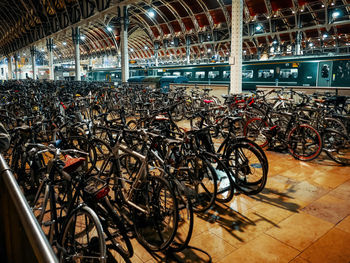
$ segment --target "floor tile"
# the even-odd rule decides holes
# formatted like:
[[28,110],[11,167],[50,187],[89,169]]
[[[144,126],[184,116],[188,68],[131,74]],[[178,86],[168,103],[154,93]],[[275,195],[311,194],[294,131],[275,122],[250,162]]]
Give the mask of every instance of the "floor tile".
[[217,262],[217,260],[224,257],[234,251],[237,248],[235,248],[227,242],[222,239],[218,237],[214,234],[208,231],[201,234],[195,238],[190,242],[190,246],[197,248],[199,248],[207,252],[213,258],[213,262]]
[[305,259],[304,259],[299,256],[290,261],[290,263],[311,263]]
[[213,233],[217,236],[220,237],[235,247],[240,247],[244,245],[251,240],[256,238],[260,235],[267,230],[276,226],[278,222],[274,222],[274,221],[264,216],[253,210],[251,210],[247,215],[239,217],[238,216],[229,221],[227,218],[218,218],[217,222],[213,226],[209,231]]
[[350,200],[350,181],[347,181],[336,188],[329,193],[331,195],[337,198],[345,200]]
[[348,216],[342,220],[336,227],[337,228],[349,233],[350,233],[350,216]]
[[334,228],[303,252],[300,256],[305,259],[312,263],[340,263],[344,262],[345,263],[349,263],[350,259],[350,248],[349,250],[350,242],[350,234],[336,228]]
[[274,262],[279,263],[288,262],[296,257],[300,252],[296,250],[265,234],[261,234],[261,236],[251,241],[224,258],[219,261],[221,263],[244,262],[255,263],[270,263]]
[[328,194],[319,199],[301,210],[305,212],[319,218],[330,222],[336,224],[348,215],[350,214],[350,200],[344,200],[340,199]]
[[303,213],[298,213],[300,214],[295,214],[278,224],[278,226],[268,230],[266,233],[267,234],[292,247],[301,251],[306,248],[323,235],[333,227],[334,225],[328,222],[307,214]]

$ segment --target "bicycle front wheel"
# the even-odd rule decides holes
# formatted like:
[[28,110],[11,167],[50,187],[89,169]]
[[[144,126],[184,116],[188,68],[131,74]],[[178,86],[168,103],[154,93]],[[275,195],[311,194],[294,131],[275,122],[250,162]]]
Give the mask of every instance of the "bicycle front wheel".
[[95,212],[90,208],[86,206],[81,206],[72,213],[64,226],[60,240],[60,244],[62,248],[60,255],[60,262],[99,262],[106,263],[106,245],[102,226]]
[[178,225],[178,212],[177,199],[170,185],[164,178],[154,176],[150,176],[141,186],[135,195],[134,202],[139,208],[133,208],[134,225],[136,236],[140,243],[152,251],[159,251],[167,249],[174,239]]
[[322,141],[321,136],[316,129],[309,125],[305,124],[301,124],[293,128],[289,133],[287,139],[287,143],[289,151],[294,158],[299,160],[306,161],[310,161],[318,157],[322,150]]

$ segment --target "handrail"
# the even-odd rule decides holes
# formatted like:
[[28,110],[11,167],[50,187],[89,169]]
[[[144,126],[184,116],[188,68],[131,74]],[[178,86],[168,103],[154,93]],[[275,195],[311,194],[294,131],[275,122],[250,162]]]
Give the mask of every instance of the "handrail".
[[48,262],[52,263],[59,262],[40,226],[30,208],[25,197],[24,196],[21,191],[14,176],[11,171],[3,156],[0,153],[0,173],[7,189],[18,213],[19,217],[29,241],[31,245],[38,262]]

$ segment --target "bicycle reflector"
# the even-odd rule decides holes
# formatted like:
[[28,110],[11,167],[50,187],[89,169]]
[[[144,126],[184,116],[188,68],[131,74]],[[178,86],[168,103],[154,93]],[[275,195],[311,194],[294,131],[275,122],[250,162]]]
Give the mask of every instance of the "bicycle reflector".
[[96,200],[99,200],[107,196],[110,190],[107,183],[103,180],[94,176],[90,176],[92,177],[89,177],[83,190]]
[[96,200],[99,200],[103,198],[108,195],[108,194],[110,190],[111,189],[107,186],[103,188],[98,191],[95,196]]

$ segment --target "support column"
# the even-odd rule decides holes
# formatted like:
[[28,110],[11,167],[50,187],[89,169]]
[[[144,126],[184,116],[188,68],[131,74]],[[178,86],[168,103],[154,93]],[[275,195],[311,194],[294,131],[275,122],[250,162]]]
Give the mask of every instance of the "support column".
[[53,38],[48,38],[46,42],[47,51],[48,51],[49,68],[49,78],[50,80],[54,80],[54,73],[53,56],[53,47],[54,45]]
[[35,46],[32,46],[30,49],[31,56],[32,66],[33,76],[33,80],[36,80],[36,51]]
[[231,68],[229,93],[242,93],[242,45],[243,23],[243,0],[236,0],[232,2],[232,14],[231,37],[231,53],[230,62]]
[[191,40],[189,36],[187,36],[186,39],[186,64],[190,64],[190,44]]
[[80,47],[79,49],[80,43],[80,28],[78,27],[74,27],[76,28],[72,28],[72,38],[75,49],[75,79],[76,81],[80,81],[81,80],[80,65]]
[[7,80],[12,80],[13,76],[12,75],[12,57],[10,56],[7,57],[8,63],[8,73]]
[[121,38],[121,64],[122,78],[122,82],[126,82],[129,78],[129,66],[128,45],[128,27],[129,23],[128,12],[128,8],[127,6],[123,6],[122,8],[121,6],[121,30],[120,34]]
[[298,55],[302,55],[301,52],[302,54],[301,49],[301,38],[302,34],[301,31],[298,31],[297,33],[295,45],[295,55],[300,56]]
[[16,80],[19,80],[19,76],[18,63],[19,57],[18,59],[18,54],[16,53],[14,54],[15,64],[15,76]]
[[159,55],[158,56],[159,48],[159,43],[160,42],[156,41],[154,43],[154,50],[155,62],[155,66],[158,67],[159,63],[159,59],[158,61]]

